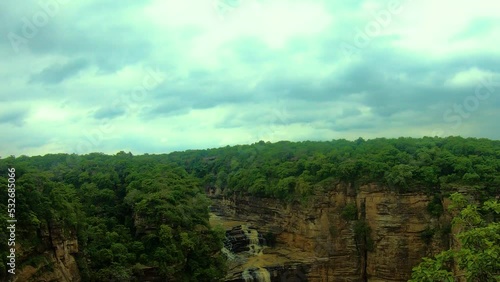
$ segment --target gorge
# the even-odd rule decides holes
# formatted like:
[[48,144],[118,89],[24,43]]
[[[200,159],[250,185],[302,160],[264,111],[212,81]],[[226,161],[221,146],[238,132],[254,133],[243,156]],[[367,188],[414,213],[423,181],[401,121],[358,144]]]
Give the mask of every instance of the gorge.
[[[161,155],[142,155],[120,152],[113,156],[97,153],[79,156],[63,154],[29,157],[23,156],[0,159],[0,170],[16,169],[16,203],[20,212],[16,216],[16,275],[10,277],[5,268],[8,251],[4,243],[0,250],[3,263],[1,281],[225,281],[229,282],[338,281],[493,281],[500,277],[500,238],[500,192],[500,141],[457,137],[439,138],[425,137],[420,139],[411,138],[312,142],[263,142],[203,150],[192,150]],[[6,193],[0,195],[0,208],[6,210]],[[7,217],[0,212],[0,228],[6,228]],[[6,234],[0,232],[0,240],[7,242]],[[0,182],[6,185],[7,179],[0,175]]]
[[[309,205],[305,206],[299,203],[285,204],[276,200],[247,197],[211,195],[212,202],[213,224],[221,224],[228,228],[241,224],[255,226],[260,234],[271,234],[276,236],[276,246],[264,248],[262,258],[253,264],[250,257],[229,272],[227,281],[268,281],[254,277],[254,280],[245,279],[245,274],[252,270],[265,268],[271,275],[270,281],[407,281],[410,277],[412,268],[418,264],[422,257],[433,255],[449,247],[449,234],[447,230],[450,219],[447,214],[437,217],[430,215],[427,208],[433,199],[426,195],[417,193],[397,194],[377,185],[364,185],[356,189],[350,185],[338,183],[330,192],[315,194]],[[346,207],[356,206],[355,214],[346,214]],[[425,236],[429,230],[433,230],[433,234]]]

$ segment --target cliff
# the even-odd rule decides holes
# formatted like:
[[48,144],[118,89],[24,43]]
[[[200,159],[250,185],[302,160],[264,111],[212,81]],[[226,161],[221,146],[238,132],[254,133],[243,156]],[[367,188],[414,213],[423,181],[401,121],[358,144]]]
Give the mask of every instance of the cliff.
[[[292,276],[309,281],[407,281],[410,277],[412,268],[419,263],[422,257],[434,254],[448,247],[448,238],[446,227],[449,220],[447,215],[436,217],[428,213],[428,206],[432,199],[423,194],[399,194],[377,185],[364,185],[356,189],[347,184],[338,184],[329,192],[319,192],[306,204],[295,203],[285,204],[277,200],[242,196],[223,197],[213,195],[213,210],[225,223],[244,223],[255,226],[261,234],[275,234],[277,247],[265,249],[257,267],[264,267],[270,271],[272,281],[278,281],[279,277]],[[237,281],[242,272],[254,266],[251,260],[230,270],[228,281]],[[353,214],[349,214],[349,207],[356,207]]]
[[65,230],[58,224],[54,224],[49,226],[43,226],[38,230],[40,241],[35,247],[26,248],[18,243],[17,249],[20,261],[22,262],[21,266],[17,269],[12,282],[46,281],[77,282],[81,280],[77,264],[74,256],[78,251],[78,243],[75,232]]

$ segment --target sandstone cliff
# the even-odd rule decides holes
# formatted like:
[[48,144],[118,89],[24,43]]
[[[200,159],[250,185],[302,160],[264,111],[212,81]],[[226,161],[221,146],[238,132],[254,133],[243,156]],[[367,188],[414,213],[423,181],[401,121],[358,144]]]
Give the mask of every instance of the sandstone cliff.
[[47,281],[76,282],[81,280],[77,264],[74,256],[78,251],[78,241],[74,232],[65,230],[58,224],[47,226],[43,226],[39,229],[41,241],[35,248],[26,249],[21,245],[17,246],[19,261],[25,261],[21,267],[16,270],[16,274],[13,281],[23,282],[36,281]]
[[[448,236],[445,230],[449,219],[446,215],[438,218],[432,216],[426,211],[431,198],[422,194],[398,194],[378,185],[364,185],[356,189],[347,184],[337,184],[331,191],[318,193],[306,204],[285,204],[277,200],[242,196],[223,197],[219,196],[212,196],[214,213],[222,217],[223,222],[244,222],[256,227],[261,234],[271,233],[277,235],[277,246],[263,251],[268,254],[259,263],[258,267],[264,266],[270,270],[272,281],[278,281],[279,276],[291,275],[309,281],[407,281],[410,277],[412,268],[419,263],[422,257],[434,254],[448,247]],[[232,281],[239,281],[236,277],[247,267],[253,266],[251,261],[237,268],[232,269],[228,277],[233,277]],[[357,207],[357,214],[352,218],[346,218],[345,210],[348,205]],[[273,270],[281,268],[287,271],[276,272],[273,276]]]

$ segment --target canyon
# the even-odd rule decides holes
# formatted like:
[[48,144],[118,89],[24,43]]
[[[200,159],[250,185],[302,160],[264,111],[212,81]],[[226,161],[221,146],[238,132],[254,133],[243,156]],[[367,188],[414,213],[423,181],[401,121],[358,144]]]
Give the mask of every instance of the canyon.
[[[429,214],[428,207],[433,198],[421,193],[410,193],[402,194],[394,192],[381,185],[372,184],[357,186],[345,183],[337,183],[330,191],[319,191],[305,203],[285,203],[275,199],[233,195],[228,197],[215,192],[208,195],[213,200],[211,225],[220,225],[227,230],[227,234],[234,233],[235,229],[251,227],[255,232],[275,238],[276,242],[273,247],[264,247],[259,255],[248,254],[241,255],[241,251],[230,253],[229,272],[225,281],[318,281],[406,281],[411,277],[412,268],[420,263],[422,257],[431,256],[449,247],[450,241],[450,216],[445,213],[439,216]],[[356,207],[354,215],[346,213],[347,207]],[[444,200],[441,204],[446,208],[448,202]]]
[[[287,203],[276,199],[240,195],[224,196],[220,192],[207,194],[212,201],[210,222],[212,226],[221,226],[226,230],[227,238],[223,251],[228,258],[228,273],[225,280],[229,282],[270,281],[369,281],[373,282],[392,281],[407,281],[411,275],[412,268],[420,262],[422,257],[431,256],[449,247],[451,234],[446,231],[452,217],[447,213],[437,216],[430,214],[427,208],[434,198],[421,193],[398,193],[376,184],[356,186],[346,183],[339,183],[327,191],[317,191],[308,201]],[[19,271],[14,281],[81,281],[74,255],[78,254],[78,242],[75,234],[66,232],[56,225],[41,229],[42,249],[20,251],[23,257],[34,251],[40,254],[43,262],[36,266],[26,265]],[[155,228],[142,226],[136,217],[138,231]],[[448,203],[445,198],[441,203],[445,211]],[[153,272],[150,281],[160,281]]]
[[[496,140],[426,137],[421,139],[401,138],[396,139],[348,140],[260,143],[158,155],[133,156],[123,153],[112,156],[96,153],[77,157],[77,164],[66,165],[66,154],[0,159],[0,167],[15,167],[19,172],[17,199],[21,212],[16,227],[16,276],[3,275],[0,280],[31,281],[265,281],[409,281],[438,281],[471,277],[484,282],[498,274],[498,248],[479,248],[466,238],[482,241],[483,246],[498,246],[497,203],[498,198],[500,145]],[[440,254],[436,261],[429,260],[422,264],[422,258]],[[4,268],[8,251],[3,248]],[[469,221],[471,214],[482,220]],[[470,267],[469,261],[477,261],[477,266]]]

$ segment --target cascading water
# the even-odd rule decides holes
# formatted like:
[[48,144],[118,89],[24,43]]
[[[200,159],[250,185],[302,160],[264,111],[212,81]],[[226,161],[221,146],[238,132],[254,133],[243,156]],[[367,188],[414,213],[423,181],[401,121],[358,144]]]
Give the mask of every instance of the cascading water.
[[[249,241],[249,252],[251,255],[260,256],[263,254],[263,246],[260,244],[258,231],[254,229],[250,229],[247,225],[242,225],[241,229]],[[246,269],[242,274],[242,278],[247,282],[270,282],[271,280],[269,271],[266,268],[260,267],[253,269]]]
[[242,225],[241,227],[246,236],[249,240],[249,248],[250,248],[249,252],[254,255],[261,255],[262,253],[262,249],[263,249],[259,242],[259,234],[257,230],[253,229],[249,229],[247,225]]
[[245,269],[242,274],[242,278],[243,278],[245,282],[249,282],[254,281],[249,269]]
[[259,268],[255,270],[254,270],[256,281],[263,282],[271,282],[271,279],[270,274],[268,270],[264,268]]
[[258,232],[255,228],[250,227],[247,225],[234,226],[231,230],[226,231],[226,238],[224,242],[224,246],[221,251],[225,254],[229,262],[238,264],[247,264],[240,276],[245,282],[271,282],[271,276],[268,270],[264,266],[266,265],[260,259],[264,254],[263,252],[265,239]]
[[235,254],[233,254],[230,250],[225,247],[223,247],[221,251],[222,251],[222,253],[226,255],[227,259],[231,261],[235,260]]
[[270,274],[268,270],[264,268],[257,268],[255,269],[246,269],[242,274],[242,278],[243,278],[245,282],[271,282],[271,279]]

